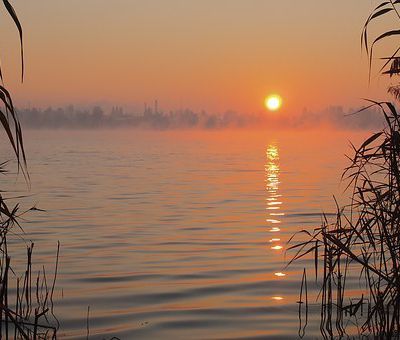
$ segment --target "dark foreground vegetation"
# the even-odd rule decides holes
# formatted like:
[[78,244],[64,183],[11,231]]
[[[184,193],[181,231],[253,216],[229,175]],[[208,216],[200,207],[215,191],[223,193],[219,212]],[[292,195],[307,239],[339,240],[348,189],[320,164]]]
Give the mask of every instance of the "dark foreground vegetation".
[[[26,211],[22,213],[18,203],[12,203],[6,193],[0,189],[0,339],[44,339],[56,337],[58,322],[53,313],[53,298],[58,262],[58,252],[55,258],[56,268],[54,276],[48,278],[44,267],[37,272],[32,264],[33,243],[27,242],[23,239],[23,231],[20,226],[19,221],[21,217]],[[4,86],[0,85],[0,124],[15,157],[19,173],[23,175],[28,184],[29,178],[25,156],[21,126],[10,94]],[[12,6],[8,0],[2,0],[2,4],[15,24],[19,34],[21,46],[22,68],[22,79],[24,72],[22,36],[22,27]],[[15,266],[10,254],[15,252],[15,247],[26,247],[26,260],[25,269],[18,271]],[[6,166],[9,163],[5,160],[0,163],[0,175],[7,175]],[[0,68],[0,79],[3,84],[2,73]],[[32,208],[27,211],[36,210]],[[13,248],[12,253],[9,247]]]
[[[351,204],[337,210],[337,219],[331,223],[324,216],[324,223],[311,233],[302,231],[308,236],[306,240],[293,245],[290,249],[298,251],[292,260],[296,260],[308,254],[314,254],[316,276],[319,276],[321,289],[319,297],[321,304],[321,331],[325,338],[346,335],[346,325],[361,325],[357,331],[361,334],[383,339],[399,338],[400,322],[400,118],[391,103],[379,103],[387,122],[387,128],[373,135],[355,150],[350,164],[343,175],[348,182],[348,189],[352,195]],[[358,294],[351,290],[349,281],[358,279],[361,281],[358,286]],[[309,303],[301,297],[300,303]]]
[[[357,148],[354,147],[349,166],[344,170],[343,179],[347,184],[347,192],[351,198],[350,204],[342,208],[338,207],[336,221],[330,222],[325,216],[322,226],[311,232],[305,230],[300,233],[306,236],[288,249],[295,252],[292,262],[309,254],[313,254],[315,274],[319,284],[318,298],[321,304],[320,330],[323,337],[328,339],[347,337],[379,339],[400,339],[400,116],[395,105],[389,102],[370,102],[371,106],[378,107],[385,120],[385,128],[372,135]],[[387,30],[370,42],[367,30],[374,21],[391,15],[395,20],[400,21],[400,17],[397,6],[400,1],[383,1],[371,14],[366,23],[362,35],[362,44],[366,49],[370,62],[370,72],[372,72],[373,53],[375,45],[388,39],[400,36],[400,30]],[[400,48],[396,48],[391,55],[383,58],[382,74],[389,75],[393,81],[400,73],[400,57],[397,56]],[[308,283],[304,274],[299,303],[299,313],[307,320],[308,306],[305,290]],[[400,87],[398,83],[389,85],[389,91],[397,101],[400,97]],[[305,335],[302,328],[299,335]],[[362,117],[363,111],[357,113]]]

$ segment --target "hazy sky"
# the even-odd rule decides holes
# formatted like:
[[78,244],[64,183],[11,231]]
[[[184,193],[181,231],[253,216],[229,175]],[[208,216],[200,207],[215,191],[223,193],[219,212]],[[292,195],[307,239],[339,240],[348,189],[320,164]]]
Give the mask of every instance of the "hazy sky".
[[5,72],[6,83],[13,91],[18,103],[44,106],[71,103],[89,104],[104,102],[140,107],[158,98],[161,107],[167,110],[188,107],[198,110],[219,111],[231,109],[243,112],[257,112],[263,109],[263,99],[269,92],[278,92],[284,99],[286,112],[300,111],[304,108],[317,109],[333,104],[358,105],[362,97],[382,98],[385,87],[383,79],[376,78],[369,87],[367,59],[360,50],[360,33],[366,18],[377,1],[361,0],[290,0],[286,1],[266,0],[41,0],[31,1],[15,0],[14,4],[25,30],[26,62],[26,82],[19,85],[19,67],[17,34],[9,18],[0,20],[2,61]]

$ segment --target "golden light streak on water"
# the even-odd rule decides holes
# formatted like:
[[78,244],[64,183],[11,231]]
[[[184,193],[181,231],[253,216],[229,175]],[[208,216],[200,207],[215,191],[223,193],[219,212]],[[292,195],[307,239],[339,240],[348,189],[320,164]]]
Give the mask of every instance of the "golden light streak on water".
[[276,242],[278,242],[282,239],[278,238],[274,238],[270,240],[271,243]]
[[[280,180],[279,151],[277,146],[270,144],[267,148],[267,162],[265,166],[266,175],[265,173],[266,191],[267,195],[266,200],[266,210],[269,212],[266,220],[267,224],[271,226],[283,223],[279,218],[280,216],[284,216],[284,213],[280,211],[283,206],[282,196],[279,192]],[[281,237],[273,238],[268,242],[272,243],[270,248],[272,251],[279,252],[283,249],[283,246],[277,243],[281,242]],[[285,273],[276,271],[272,274],[279,279],[283,279],[286,275]],[[270,232],[278,233],[282,230],[277,227],[271,227]],[[276,301],[280,301],[284,299],[282,296],[275,296],[271,298]],[[275,292],[279,294],[279,291]]]
[[280,296],[275,296],[271,298],[276,301],[280,301],[284,300],[284,298]]
[[280,220],[270,219],[265,220],[269,223],[274,224],[279,224],[282,222]]
[[275,276],[280,277],[285,277],[286,275],[286,274],[281,272],[277,272],[276,274],[275,272]]
[[282,202],[281,202],[275,201],[277,202],[269,202],[268,204],[269,206],[276,205],[282,205]]

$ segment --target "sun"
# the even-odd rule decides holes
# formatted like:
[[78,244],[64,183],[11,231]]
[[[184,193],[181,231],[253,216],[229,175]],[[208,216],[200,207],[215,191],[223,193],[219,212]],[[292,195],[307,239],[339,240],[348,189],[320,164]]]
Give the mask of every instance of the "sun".
[[279,95],[275,94],[272,94],[265,98],[265,105],[268,110],[272,111],[276,111],[281,108],[282,104],[282,99]]

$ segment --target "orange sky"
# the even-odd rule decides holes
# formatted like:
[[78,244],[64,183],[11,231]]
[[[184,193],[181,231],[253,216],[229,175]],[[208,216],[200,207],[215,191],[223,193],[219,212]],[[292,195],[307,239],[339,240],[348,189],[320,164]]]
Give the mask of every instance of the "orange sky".
[[9,19],[1,20],[2,35],[0,40],[6,83],[12,90],[19,105],[38,105],[91,104],[99,102],[142,108],[144,102],[150,103],[157,98],[163,110],[187,107],[195,110],[220,111],[231,109],[243,112],[258,112],[263,110],[264,96],[273,91],[281,94],[285,103],[285,111],[291,113],[307,109],[316,110],[331,105],[358,106],[364,96],[382,100],[385,90],[385,81],[377,79],[368,87],[368,65],[360,47],[360,33],[365,20],[376,1],[354,0],[323,1],[317,0],[294,1],[248,0],[204,0],[198,1],[176,0],[73,0],[63,1],[41,0],[29,1],[15,0],[14,4],[25,29],[26,63],[27,67],[25,84],[19,85],[18,43],[17,34]]

